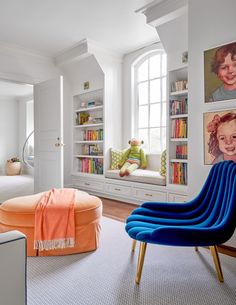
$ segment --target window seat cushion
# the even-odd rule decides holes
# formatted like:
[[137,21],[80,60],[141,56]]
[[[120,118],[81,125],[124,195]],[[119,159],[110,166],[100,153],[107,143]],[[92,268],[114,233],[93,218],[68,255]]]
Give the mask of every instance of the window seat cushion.
[[161,174],[157,171],[150,170],[144,169],[146,170],[140,169],[138,169],[136,170],[128,176],[120,177],[119,174],[119,170],[107,170],[105,174],[105,177],[113,179],[119,179],[125,181],[129,181],[143,183],[159,185],[165,186],[166,184],[166,178],[160,175]]

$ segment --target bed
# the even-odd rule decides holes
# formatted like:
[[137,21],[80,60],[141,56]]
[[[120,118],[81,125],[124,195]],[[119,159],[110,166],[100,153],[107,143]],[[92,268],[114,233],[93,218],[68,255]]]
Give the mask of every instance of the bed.
[[15,176],[0,176],[0,204],[5,201],[11,198],[17,197],[19,196],[30,195],[34,193],[34,181],[33,176],[29,175],[19,175]]

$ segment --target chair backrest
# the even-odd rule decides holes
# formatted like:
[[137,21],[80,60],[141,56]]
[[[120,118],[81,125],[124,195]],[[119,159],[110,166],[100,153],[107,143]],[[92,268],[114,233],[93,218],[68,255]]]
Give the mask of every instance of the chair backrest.
[[212,194],[213,201],[210,202],[205,214],[206,218],[201,224],[201,226],[205,226],[213,228],[220,231],[221,238],[221,242],[228,240],[232,235],[235,229],[236,225],[236,164],[232,161],[225,161],[220,164],[214,165],[218,172],[217,176],[217,180]]
[[215,203],[218,193],[219,186],[222,180],[222,174],[224,166],[224,162],[220,162],[212,167],[204,184],[201,190],[197,196],[191,201],[189,203],[189,209],[184,208],[186,211],[183,218],[187,219],[191,219],[192,224],[193,222],[193,217],[195,220],[195,224],[200,223],[205,219],[209,216],[208,215],[213,207],[214,207]]

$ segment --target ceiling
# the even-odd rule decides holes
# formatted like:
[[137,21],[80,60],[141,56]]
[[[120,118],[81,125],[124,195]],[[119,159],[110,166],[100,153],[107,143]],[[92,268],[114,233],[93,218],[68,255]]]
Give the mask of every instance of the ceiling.
[[30,96],[33,95],[33,87],[32,85],[24,84],[17,83],[0,80],[0,98],[14,99],[18,99],[26,96]]
[[152,27],[146,24],[146,17],[141,13],[135,13],[136,10],[153,1],[151,0],[51,0],[47,1],[31,0],[0,0],[1,9],[0,12],[0,42],[10,45],[26,48],[48,56],[55,56],[77,44],[77,43],[85,38],[89,39],[104,47],[115,51],[121,54],[125,54],[144,46],[159,40],[156,30]]

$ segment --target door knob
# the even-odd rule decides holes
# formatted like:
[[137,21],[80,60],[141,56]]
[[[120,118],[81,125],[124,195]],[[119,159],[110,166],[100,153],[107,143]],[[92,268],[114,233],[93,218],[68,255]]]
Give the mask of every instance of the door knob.
[[55,143],[55,147],[64,147],[66,145],[63,143]]

